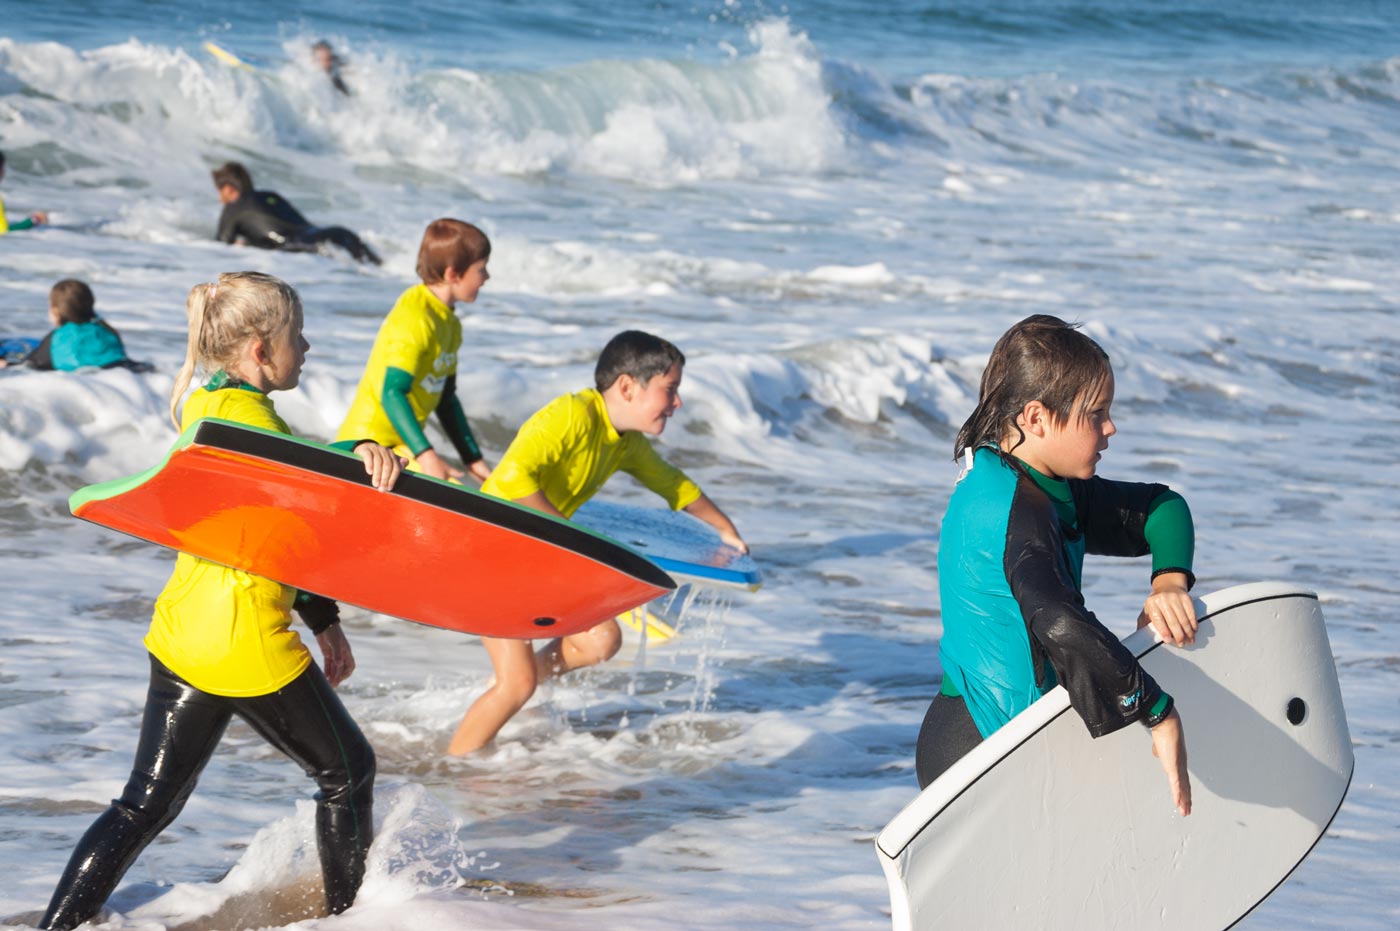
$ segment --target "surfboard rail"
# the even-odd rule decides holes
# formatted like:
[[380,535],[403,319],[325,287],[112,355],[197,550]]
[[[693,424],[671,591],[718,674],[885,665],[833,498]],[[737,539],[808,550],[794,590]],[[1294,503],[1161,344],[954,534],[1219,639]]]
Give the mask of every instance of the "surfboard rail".
[[558,518],[465,487],[406,472],[390,493],[374,491],[358,456],[303,439],[207,417],[187,428],[159,464],[137,475],[80,489],[70,497],[70,509],[77,516],[152,542],[371,610],[427,624],[493,636],[528,638],[574,633],[675,589],[675,583],[662,569],[616,541]]
[[[1092,742],[1061,687],[1054,689],[958,761],[895,816],[876,838],[877,853],[888,881],[895,931],[940,926],[997,926],[1018,906],[985,887],[981,901],[976,881],[960,874],[960,856],[993,868],[997,876],[1030,875],[1024,908],[1033,908],[1037,927],[1201,928],[1210,931],[1233,926],[1273,892],[1308,855],[1339,811],[1355,769],[1339,686],[1316,594],[1285,583],[1266,582],[1237,586],[1198,599],[1198,645],[1180,650],[1155,641],[1151,629],[1138,630],[1123,642],[1175,698],[1184,718],[1196,805],[1191,818],[1168,817],[1165,782],[1144,728],[1134,726]],[[1271,848],[1247,867],[1222,868],[1218,847],[1247,860],[1251,844]],[[1294,783],[1282,790],[1265,786],[1279,772],[1257,772],[1271,761],[1292,772]],[[1205,860],[1241,894],[1217,892],[1201,873]],[[1089,875],[1109,855],[1131,850],[1135,860]],[[1097,920],[1086,920],[1084,902],[1103,906]],[[1006,848],[1012,835],[1035,852]],[[1084,820],[1070,828],[1057,808]],[[1198,886],[1175,897],[1171,892],[1192,881]],[[1271,635],[1290,642],[1267,645]],[[1022,856],[1029,862],[996,862]]]
[[202,42],[202,48],[209,54],[224,64],[230,67],[251,71],[255,70],[254,66],[245,61],[234,53],[211,41]]
[[573,516],[575,522],[622,542],[672,575],[710,586],[756,591],[763,583],[761,571],[751,556],[723,543],[713,528],[689,514],[652,507],[640,507],[616,502],[593,499],[581,506]]

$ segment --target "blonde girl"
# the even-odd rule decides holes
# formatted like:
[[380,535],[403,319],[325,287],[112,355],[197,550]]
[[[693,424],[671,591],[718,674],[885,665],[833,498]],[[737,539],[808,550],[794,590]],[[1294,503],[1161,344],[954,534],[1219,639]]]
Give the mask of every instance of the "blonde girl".
[[[144,642],[150,654],[151,678],[135,761],[125,791],[90,827],[75,849],[39,928],[68,930],[94,917],[136,857],[179,813],[234,714],[298,764],[318,784],[316,831],[328,907],[335,914],[351,906],[359,887],[372,834],[374,752],[333,689],[354,671],[354,659],[333,601],[181,553],[157,604]],[[296,387],[309,345],[302,334],[302,305],[296,292],[283,281],[257,272],[228,273],[192,288],[187,301],[189,331],[187,355],[171,393],[170,410],[177,427],[186,427],[203,417],[215,417],[281,433],[291,432],[273,408],[269,393]],[[376,488],[391,489],[402,466],[390,450],[369,441],[354,446]],[[294,608],[314,634],[323,657],[324,674],[290,624]],[[207,381],[180,404],[197,370],[207,373]]]

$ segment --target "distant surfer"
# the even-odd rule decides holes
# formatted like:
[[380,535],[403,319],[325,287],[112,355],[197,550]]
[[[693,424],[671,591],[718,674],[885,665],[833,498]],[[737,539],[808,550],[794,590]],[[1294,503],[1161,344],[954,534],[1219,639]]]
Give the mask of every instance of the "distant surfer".
[[350,96],[351,92],[345,83],[341,73],[345,63],[344,59],[335,52],[327,40],[322,39],[313,44],[311,48],[313,59],[319,69],[326,73],[334,88],[343,95]]
[[[30,213],[26,218],[10,223],[6,216],[3,198],[0,198],[0,235],[13,231],[25,230],[48,222],[47,213],[40,211]],[[5,158],[4,153],[0,151],[0,182],[2,182],[5,174]]]
[[324,227],[314,226],[284,198],[275,192],[255,190],[250,175],[240,162],[228,162],[211,172],[223,210],[219,221],[217,238],[224,243],[241,243],[259,248],[295,251],[316,251],[320,243],[330,243],[346,250],[357,260],[378,265],[381,261],[377,254],[354,233],[340,226]]
[[[749,550],[731,520],[679,469],[663,460],[646,437],[660,435],[682,402],[679,393],[685,358],[673,344],[656,336],[636,330],[619,333],[603,349],[594,368],[595,387],[556,398],[525,422],[481,491],[566,519],[594,495],[615,471],[625,471],[677,510],[684,510],[716,529],[723,542],[745,553]],[[469,708],[449,744],[448,754],[465,754],[483,747],[530,698],[541,680],[609,660],[621,646],[618,621],[609,618],[589,630],[554,640],[535,653],[530,641],[482,637],[496,675],[493,683]]]
[[475,225],[452,218],[439,218],[428,225],[421,240],[416,269],[421,282],[402,293],[380,326],[350,408],[337,434],[337,440],[365,436],[392,448],[410,460],[410,468],[439,479],[461,479],[466,473],[449,464],[428,439],[423,426],[434,413],[464,467],[479,483],[491,474],[457,393],[458,354],[462,344],[462,325],[454,313],[457,303],[473,303],[490,276],[487,267],[492,247],[487,236]]
[[[49,318],[54,327],[23,360],[24,364],[33,369],[71,371],[86,368],[127,368],[140,373],[153,369],[148,363],[134,361],[128,358],[121,338],[115,329],[95,313],[95,295],[85,282],[75,279],[63,279],[51,288],[49,300]],[[8,364],[0,359],[0,368]]]
[[1150,727],[1153,749],[1166,773],[1173,805],[1183,815],[1190,814],[1191,798],[1182,725],[1171,698],[1085,606],[1080,592],[1083,555],[1153,556],[1151,587],[1137,626],[1151,626],[1167,643],[1193,643],[1198,623],[1191,598],[1194,528],[1187,502],[1164,485],[1111,481],[1095,475],[1098,462],[1116,428],[1109,414],[1115,385],[1108,355],[1094,341],[1056,317],[1035,314],[1012,327],[996,343],[982,378],[978,404],[957,435],[954,458],[968,456],[966,470],[955,488],[941,526],[938,565],[943,631],[940,647],[943,682],[926,715],[917,743],[917,774],[922,788],[1057,684],[1065,685],[1071,704],[1095,738],[1139,721]]
[[[361,885],[371,838],[375,753],[333,689],[354,671],[355,663],[335,602],[181,552],[170,579],[158,598],[144,643],[149,652],[150,682],[134,763],[125,789],[79,840],[38,928],[69,930],[94,918],[135,859],[179,814],[232,718],[236,715],[317,782],[315,829],[323,886],[331,913],[349,909]],[[300,299],[289,285],[271,276],[248,272],[222,275],[214,282],[196,285],[188,297],[188,354],[173,386],[169,409],[178,426],[186,428],[202,417],[216,417],[277,433],[291,433],[267,395],[297,386],[307,350]],[[386,491],[394,486],[402,467],[391,451],[368,440],[345,445],[361,458],[374,487]],[[324,673],[290,625],[294,609],[315,636],[323,657]],[[177,412],[197,366],[210,377]]]

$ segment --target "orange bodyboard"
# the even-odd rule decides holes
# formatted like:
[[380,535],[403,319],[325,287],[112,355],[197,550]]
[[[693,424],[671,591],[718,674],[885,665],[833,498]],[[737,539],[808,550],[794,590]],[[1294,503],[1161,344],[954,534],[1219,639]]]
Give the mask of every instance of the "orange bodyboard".
[[300,439],[211,418],[187,428],[162,464],[140,475],[84,488],[72,496],[69,507],[76,516],[157,544],[366,609],[433,626],[487,636],[524,639],[554,637],[581,631],[674,589],[676,583],[660,568],[619,543],[570,523],[472,490],[417,474],[404,473],[390,493],[373,490],[359,457]]

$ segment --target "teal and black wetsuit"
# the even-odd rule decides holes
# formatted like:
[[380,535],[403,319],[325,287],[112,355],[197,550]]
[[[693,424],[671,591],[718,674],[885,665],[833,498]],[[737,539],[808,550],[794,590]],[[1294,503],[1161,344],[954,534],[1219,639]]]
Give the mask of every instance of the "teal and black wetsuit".
[[1115,636],[1085,606],[1080,590],[1084,555],[1153,556],[1153,574],[1184,572],[1189,580],[1195,537],[1186,501],[1163,485],[1119,482],[1097,477],[1086,480],[1053,480],[990,446],[976,450],[973,465],[955,489],[942,525],[939,558],[940,595],[944,632],[939,651],[945,679],[919,737],[918,768],[921,785],[926,785],[980,740],[990,735],[1056,685],[1062,683],[1092,736],[1099,737],[1140,719],[1154,725],[1170,712],[1171,700]]
[[26,365],[43,370],[57,369],[67,371],[87,367],[107,368],[123,364],[127,357],[122,342],[116,331],[99,317],[83,323],[71,322],[65,323],[48,333],[26,359]]

